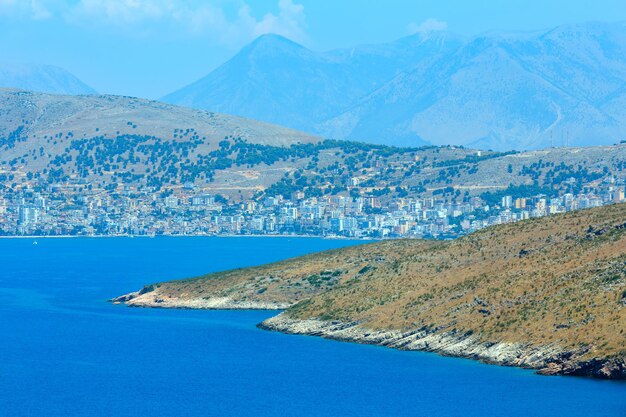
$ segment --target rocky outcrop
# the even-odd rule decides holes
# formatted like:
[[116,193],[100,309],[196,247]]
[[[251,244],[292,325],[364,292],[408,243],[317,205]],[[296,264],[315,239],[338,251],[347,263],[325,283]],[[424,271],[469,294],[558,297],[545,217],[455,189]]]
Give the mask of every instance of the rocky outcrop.
[[234,300],[228,297],[205,297],[199,298],[195,297],[172,297],[161,293],[157,290],[149,290],[149,287],[144,287],[142,290],[117,297],[110,300],[109,301],[115,304],[125,304],[130,307],[159,308],[182,309],[232,310],[282,310],[291,306],[291,304],[277,302],[248,300]]
[[539,373],[547,375],[562,375],[585,376],[591,376],[606,379],[626,379],[626,357],[617,357],[606,358],[602,359],[596,358],[589,360],[575,361],[577,360],[565,360],[558,362],[552,362],[546,367],[539,370]]
[[494,364],[534,369],[544,375],[568,375],[589,376],[607,379],[626,379],[626,362],[624,357],[600,358],[589,360],[579,360],[586,351],[582,350],[574,352],[564,350],[554,345],[536,346],[520,343],[497,342],[493,343],[482,341],[476,334],[453,331],[436,330],[425,328],[404,332],[396,330],[370,330],[356,323],[345,323],[337,321],[326,321],[314,319],[299,320],[293,319],[282,313],[259,324],[262,329],[292,334],[317,336],[335,340],[383,346],[397,349],[433,352],[448,356],[468,358]]

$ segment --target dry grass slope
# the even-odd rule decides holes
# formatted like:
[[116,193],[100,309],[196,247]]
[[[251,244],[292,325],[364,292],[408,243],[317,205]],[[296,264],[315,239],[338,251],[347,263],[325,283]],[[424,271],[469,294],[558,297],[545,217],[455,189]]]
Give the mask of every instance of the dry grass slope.
[[[436,244],[429,241],[388,241],[322,252],[266,265],[220,272],[184,280],[152,284],[139,291],[128,296],[124,296],[118,300],[134,306],[152,306],[156,303],[163,307],[177,307],[182,303],[193,304],[199,307],[212,308],[211,300],[226,299],[247,307],[257,305],[264,308],[273,304],[278,308],[284,308],[328,290],[345,285],[363,275],[375,265],[398,260],[422,248],[427,249]],[[236,303],[231,306],[236,309]]]
[[407,330],[421,327],[478,334],[485,341],[520,342],[545,345],[553,343],[567,349],[585,349],[589,357],[606,356],[626,352],[626,204],[612,206],[491,228],[448,243],[443,243],[377,266],[349,283],[294,306],[287,314],[296,318],[319,318],[362,323],[371,328]]

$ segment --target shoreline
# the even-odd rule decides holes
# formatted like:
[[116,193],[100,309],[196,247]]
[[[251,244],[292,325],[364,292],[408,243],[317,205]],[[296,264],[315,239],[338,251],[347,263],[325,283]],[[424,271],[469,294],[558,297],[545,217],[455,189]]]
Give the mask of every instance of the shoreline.
[[199,299],[191,299],[187,300],[163,298],[154,298],[152,297],[148,300],[141,296],[152,292],[145,289],[109,299],[108,302],[117,305],[123,304],[132,308],[150,308],[173,309],[206,310],[254,310],[281,311],[291,307],[291,303],[249,301],[237,301],[227,297],[215,297]]
[[475,334],[452,331],[445,332],[424,328],[405,331],[391,329],[383,330],[374,330],[363,327],[358,323],[346,323],[338,321],[325,321],[317,319],[290,319],[285,312],[292,304],[284,303],[238,301],[225,297],[188,301],[161,299],[149,301],[141,298],[142,292],[138,291],[107,300],[116,305],[124,305],[129,308],[180,309],[223,311],[271,311],[279,313],[256,325],[258,329],[292,335],[313,336],[335,341],[378,346],[397,350],[427,352],[449,357],[475,360],[487,364],[533,370],[538,374],[549,376],[574,376],[617,381],[626,380],[626,357],[616,357],[581,359],[588,352],[582,349],[577,351],[563,349],[556,345],[533,346],[529,343],[485,342]]
[[534,370],[539,374],[553,376],[574,376],[613,380],[626,380],[626,357],[580,359],[587,352],[564,350],[555,345],[533,346],[529,344],[500,342],[491,343],[482,341],[472,334],[464,334],[456,332],[439,332],[424,328],[405,332],[394,330],[372,330],[362,327],[357,323],[345,323],[337,321],[325,321],[314,319],[298,320],[289,318],[283,312],[258,324],[257,327],[264,330],[296,335],[315,336],[337,341],[373,345],[401,350],[437,353],[444,356],[476,360],[488,364]]
[[[53,239],[82,238],[86,239],[97,238],[97,239],[104,238],[177,238],[185,237],[196,238],[206,238],[210,237],[219,238],[245,238],[249,237],[254,238],[305,238],[331,240],[346,240],[363,241],[367,242],[372,241],[389,240],[393,239],[383,239],[355,237],[335,236],[296,235],[268,235],[260,234],[240,235],[236,234],[194,235],[173,234],[169,235],[158,235],[154,236],[146,235],[62,235],[21,236],[23,235],[5,236],[0,236],[0,239]],[[406,237],[392,238],[395,239],[406,239]]]

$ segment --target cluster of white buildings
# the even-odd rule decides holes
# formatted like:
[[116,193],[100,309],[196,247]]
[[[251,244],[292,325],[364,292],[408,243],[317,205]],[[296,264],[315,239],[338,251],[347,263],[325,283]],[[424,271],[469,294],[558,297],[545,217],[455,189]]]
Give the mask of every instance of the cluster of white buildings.
[[9,235],[215,235],[223,234],[270,235],[286,234],[364,238],[411,237],[436,237],[443,238],[459,236],[488,226],[625,201],[624,187],[612,183],[603,185],[589,193],[579,195],[565,194],[557,198],[548,198],[542,195],[530,196],[505,195],[498,201],[489,203],[479,197],[472,197],[460,202],[432,197],[419,199],[407,198],[383,199],[371,196],[355,197],[341,195],[307,198],[300,192],[288,197],[272,196],[257,201],[229,204],[224,199],[208,194],[174,195],[132,194],[112,196],[103,192],[66,194],[61,198],[53,192],[47,195],[26,190],[10,198],[0,197],[0,234]]

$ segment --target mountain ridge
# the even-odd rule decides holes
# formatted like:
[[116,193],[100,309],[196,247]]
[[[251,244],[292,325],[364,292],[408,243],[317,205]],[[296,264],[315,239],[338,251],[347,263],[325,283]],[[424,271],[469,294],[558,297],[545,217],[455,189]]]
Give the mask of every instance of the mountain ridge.
[[[384,45],[368,45],[325,52],[314,52],[279,35],[263,35],[245,47],[236,55],[207,76],[162,98],[163,101],[182,104],[193,107],[217,110],[274,122],[283,125],[300,125],[313,132],[318,121],[331,117],[333,113],[346,109],[357,99],[392,76],[404,69],[419,57],[434,48],[453,48],[457,42],[452,35],[445,34],[444,38],[418,34]],[[402,42],[421,47],[414,51],[396,47]],[[324,95],[328,98],[322,102],[309,99]],[[285,86],[283,91],[274,90],[275,85]],[[261,61],[262,56],[268,61]],[[313,121],[310,115],[316,116]]]
[[294,143],[320,141],[315,137],[295,130],[244,118],[182,107],[146,99],[113,95],[64,95],[40,93],[16,89],[0,88],[0,108],[4,110],[0,116],[0,137],[7,136],[21,127],[21,134],[34,137],[66,135],[71,131],[73,138],[127,134],[171,137],[177,129],[193,129],[199,134],[208,136],[215,145],[226,136],[235,135],[253,143],[284,145],[288,146]]
[[[386,44],[361,46],[324,52],[315,52],[275,35],[262,38],[245,47],[229,61],[193,84],[167,96],[163,100],[201,108],[214,108],[263,120],[269,120],[327,137],[397,145],[459,145],[499,150],[545,148],[557,143],[581,146],[610,144],[620,140],[626,130],[626,45],[626,23],[591,23],[564,25],[549,30],[518,33],[493,32],[465,38],[446,32],[434,32],[409,36]],[[236,62],[246,62],[259,44],[275,58],[264,63],[258,56],[254,68],[242,72]],[[271,73],[282,74],[273,79]]]

